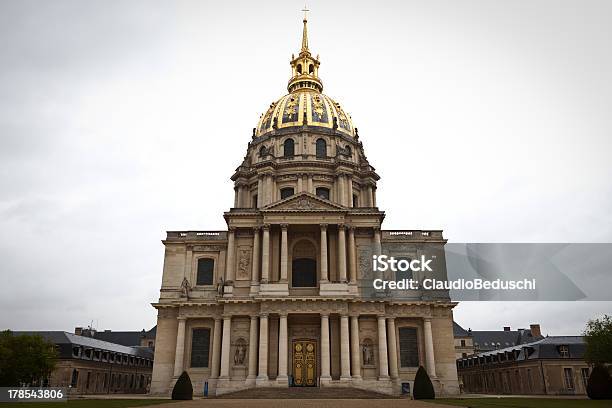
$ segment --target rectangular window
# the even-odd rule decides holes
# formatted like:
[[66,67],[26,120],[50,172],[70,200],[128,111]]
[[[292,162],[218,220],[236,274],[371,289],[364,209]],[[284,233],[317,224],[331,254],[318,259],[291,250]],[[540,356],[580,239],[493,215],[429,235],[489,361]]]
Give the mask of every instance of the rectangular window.
[[[403,257],[399,257],[398,260],[398,267],[396,273],[396,280],[411,279],[413,278],[413,274],[411,270],[407,267],[411,261],[411,259],[409,258]],[[400,270],[403,269],[405,270]]]
[[213,285],[214,259],[205,258],[199,258],[197,266],[197,276],[196,285]]
[[572,368],[564,368],[564,372],[565,386],[567,390],[573,390],[574,388],[573,372]]
[[191,367],[208,367],[209,358],[210,340],[210,328],[198,328],[192,331],[191,363]]
[[461,347],[465,347],[466,345],[466,341],[465,340],[461,340]]
[[589,368],[581,368],[581,372],[583,384],[586,391],[589,375]]
[[403,327],[399,329],[400,358],[401,367],[419,367],[419,356],[417,334],[416,328]]
[[531,369],[527,369],[527,382],[528,390],[530,393],[533,392],[533,381]]

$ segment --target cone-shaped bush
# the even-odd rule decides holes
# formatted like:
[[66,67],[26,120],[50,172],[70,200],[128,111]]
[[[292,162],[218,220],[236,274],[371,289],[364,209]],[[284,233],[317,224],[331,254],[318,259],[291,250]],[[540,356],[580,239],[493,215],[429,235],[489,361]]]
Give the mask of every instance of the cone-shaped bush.
[[178,379],[173,389],[172,394],[172,400],[193,400],[193,389],[191,381],[188,374],[185,370]]
[[587,383],[587,394],[590,399],[598,400],[607,399],[612,399],[612,379],[607,368],[602,365],[596,365],[593,369]]
[[413,396],[414,400],[425,399],[435,399],[435,393],[433,385],[425,369],[421,365],[416,374],[414,383]]

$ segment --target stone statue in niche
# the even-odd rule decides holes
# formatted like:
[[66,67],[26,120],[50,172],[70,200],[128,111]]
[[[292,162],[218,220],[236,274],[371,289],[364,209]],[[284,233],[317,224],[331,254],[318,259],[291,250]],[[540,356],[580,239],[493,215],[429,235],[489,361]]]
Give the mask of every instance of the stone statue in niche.
[[217,293],[219,296],[223,296],[224,282],[223,277],[220,277],[217,284]]
[[368,341],[365,341],[362,346],[362,351],[363,365],[374,365],[373,347],[372,343]]
[[240,366],[244,365],[246,354],[246,345],[244,340],[243,339],[239,339],[236,344],[234,356],[234,365],[236,366]]
[[189,298],[189,293],[191,289],[190,283],[189,282],[185,276],[181,284],[181,296]]

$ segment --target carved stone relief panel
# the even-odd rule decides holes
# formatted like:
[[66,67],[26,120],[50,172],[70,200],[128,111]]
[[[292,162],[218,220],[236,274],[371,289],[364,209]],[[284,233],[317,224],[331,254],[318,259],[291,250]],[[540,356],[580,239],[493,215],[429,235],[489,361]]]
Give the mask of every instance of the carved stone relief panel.
[[358,245],[358,261],[359,279],[373,279],[372,262],[372,247],[368,245]]
[[236,280],[249,280],[250,278],[252,251],[251,247],[246,245],[239,245],[237,252],[238,256],[237,263],[237,267]]

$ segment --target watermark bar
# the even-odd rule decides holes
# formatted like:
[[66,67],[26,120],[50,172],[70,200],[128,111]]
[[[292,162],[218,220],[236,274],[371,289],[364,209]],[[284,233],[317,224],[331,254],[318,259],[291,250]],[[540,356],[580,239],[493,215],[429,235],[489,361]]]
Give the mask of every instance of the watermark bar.
[[32,387],[0,387],[0,403],[5,402],[67,402],[67,389],[58,387],[46,387],[42,388]]

